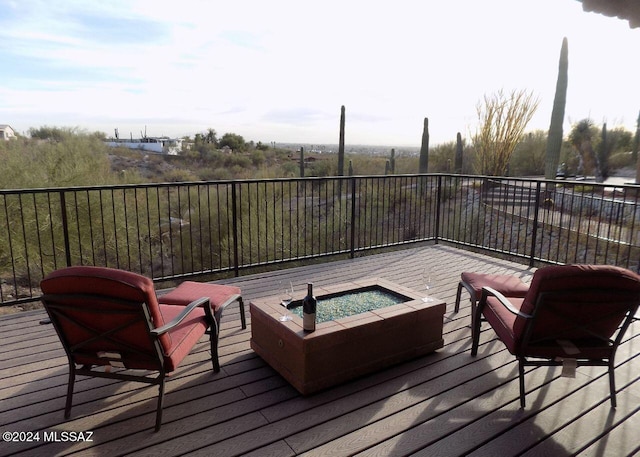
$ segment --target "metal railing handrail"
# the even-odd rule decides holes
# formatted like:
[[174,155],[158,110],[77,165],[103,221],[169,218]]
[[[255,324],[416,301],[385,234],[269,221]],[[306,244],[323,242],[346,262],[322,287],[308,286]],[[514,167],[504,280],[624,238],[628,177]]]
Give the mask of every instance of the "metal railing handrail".
[[242,270],[338,255],[355,256],[368,251],[426,241],[450,243],[457,246],[517,259],[532,265],[539,263],[610,263],[640,271],[640,185],[610,185],[579,181],[559,181],[440,173],[360,176],[258,179],[0,190],[0,306],[39,299],[38,280],[54,269],[74,264],[111,266],[139,272],[159,282],[193,276],[226,273],[241,274]]

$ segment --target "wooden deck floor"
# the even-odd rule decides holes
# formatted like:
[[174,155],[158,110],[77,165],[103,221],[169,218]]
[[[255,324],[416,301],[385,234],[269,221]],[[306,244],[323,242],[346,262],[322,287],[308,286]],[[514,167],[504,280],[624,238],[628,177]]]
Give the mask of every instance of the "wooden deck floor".
[[[474,456],[563,455],[624,456],[640,452],[640,322],[636,322],[617,355],[618,408],[610,408],[607,377],[603,368],[580,368],[575,379],[560,378],[560,369],[534,368],[526,374],[528,408],[520,410],[518,399],[517,364],[488,328],[484,329],[478,357],[470,357],[469,303],[465,296],[459,313],[452,312],[457,282],[462,271],[513,273],[529,279],[532,272],[525,267],[446,246],[436,245],[228,280],[242,288],[247,305],[252,299],[273,294],[279,279],[291,280],[300,289],[309,280],[319,285],[345,282],[366,277],[380,277],[419,290],[421,266],[432,265],[435,275],[433,294],[447,301],[444,328],[445,347],[435,353],[303,398],[249,348],[251,326],[242,331],[237,310],[230,307],[223,319],[220,344],[222,372],[213,375],[205,340],[168,381],[162,430],[153,433],[157,389],[134,383],[82,378],[77,381],[71,420],[64,422],[63,411],[67,380],[67,360],[51,325],[40,325],[44,312],[30,312],[0,318],[0,431],[40,432],[39,442],[13,443],[0,442],[0,455],[147,455],[154,456],[199,455],[207,456],[374,455]],[[44,442],[45,432],[92,432],[91,442]]]

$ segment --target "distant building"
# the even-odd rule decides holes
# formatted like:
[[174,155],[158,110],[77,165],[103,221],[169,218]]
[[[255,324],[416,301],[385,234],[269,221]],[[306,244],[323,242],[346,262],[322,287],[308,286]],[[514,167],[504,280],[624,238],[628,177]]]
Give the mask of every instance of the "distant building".
[[0,124],[0,140],[8,140],[16,138],[15,131],[8,125],[6,125]]
[[174,139],[167,137],[145,137],[140,139],[125,139],[113,138],[105,141],[106,144],[111,147],[122,147],[153,152],[160,154],[174,155],[178,155],[182,148],[182,139]]

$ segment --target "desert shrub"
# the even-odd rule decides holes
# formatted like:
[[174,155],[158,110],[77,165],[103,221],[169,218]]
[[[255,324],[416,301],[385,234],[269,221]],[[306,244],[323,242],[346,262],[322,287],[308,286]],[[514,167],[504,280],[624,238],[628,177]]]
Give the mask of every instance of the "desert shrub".
[[526,134],[518,144],[515,149],[510,161],[509,172],[510,176],[525,176],[544,175],[545,167],[545,161],[547,137],[547,133],[541,130]]
[[631,152],[619,152],[610,156],[609,160],[609,164],[612,169],[618,169],[627,167],[631,167],[635,166],[635,164]]
[[164,175],[164,180],[167,182],[184,182],[195,181],[199,180],[197,176],[190,170],[184,169],[175,168],[166,172]]
[[215,168],[205,168],[200,171],[200,176],[202,180],[207,181],[225,180],[232,179],[233,177],[230,172],[230,171],[222,167]]
[[108,156],[108,150],[106,145],[96,137],[84,134],[67,135],[59,141],[28,139],[8,142],[1,152],[4,167],[12,173],[3,173],[0,180],[0,188],[27,188],[60,187],[119,183],[119,176],[112,172]]
[[297,163],[290,161],[285,161],[280,167],[280,171],[279,176],[284,177],[295,177],[299,176],[299,166]]
[[311,166],[306,169],[305,174],[307,176],[311,176],[322,177],[331,176],[336,175],[337,171],[330,160],[320,160],[315,162]]
[[428,173],[437,173],[452,172],[455,161],[456,142],[447,142],[430,148],[429,155],[429,166]]
[[235,168],[244,169],[251,168],[252,163],[250,158],[246,155],[232,154],[224,156],[224,166],[230,168]]
[[[355,175],[383,175],[385,172],[386,161],[389,159],[387,157],[358,155],[350,155],[346,157],[345,174],[347,174],[349,161],[351,162]],[[322,160],[325,162],[330,162],[327,160]],[[337,169],[337,160],[336,162],[336,171]],[[327,174],[322,176],[328,176]]]
[[260,150],[253,150],[250,154],[250,159],[254,167],[260,167],[265,162],[266,158],[264,153]]

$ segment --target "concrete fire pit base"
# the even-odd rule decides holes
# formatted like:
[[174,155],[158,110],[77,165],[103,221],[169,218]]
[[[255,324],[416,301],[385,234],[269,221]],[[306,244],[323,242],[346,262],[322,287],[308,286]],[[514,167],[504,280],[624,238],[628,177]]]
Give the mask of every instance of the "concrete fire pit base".
[[300,392],[305,395],[419,356],[430,353],[443,346],[443,317],[446,305],[440,299],[425,303],[420,295],[411,290],[381,279],[372,279],[323,288],[315,287],[314,294],[317,298],[342,292],[364,290],[373,288],[390,291],[407,299],[399,304],[339,319],[318,324],[315,332],[307,333],[302,330],[302,320],[296,316],[289,322],[278,321],[284,310],[277,296],[250,302],[252,332],[251,348]]

